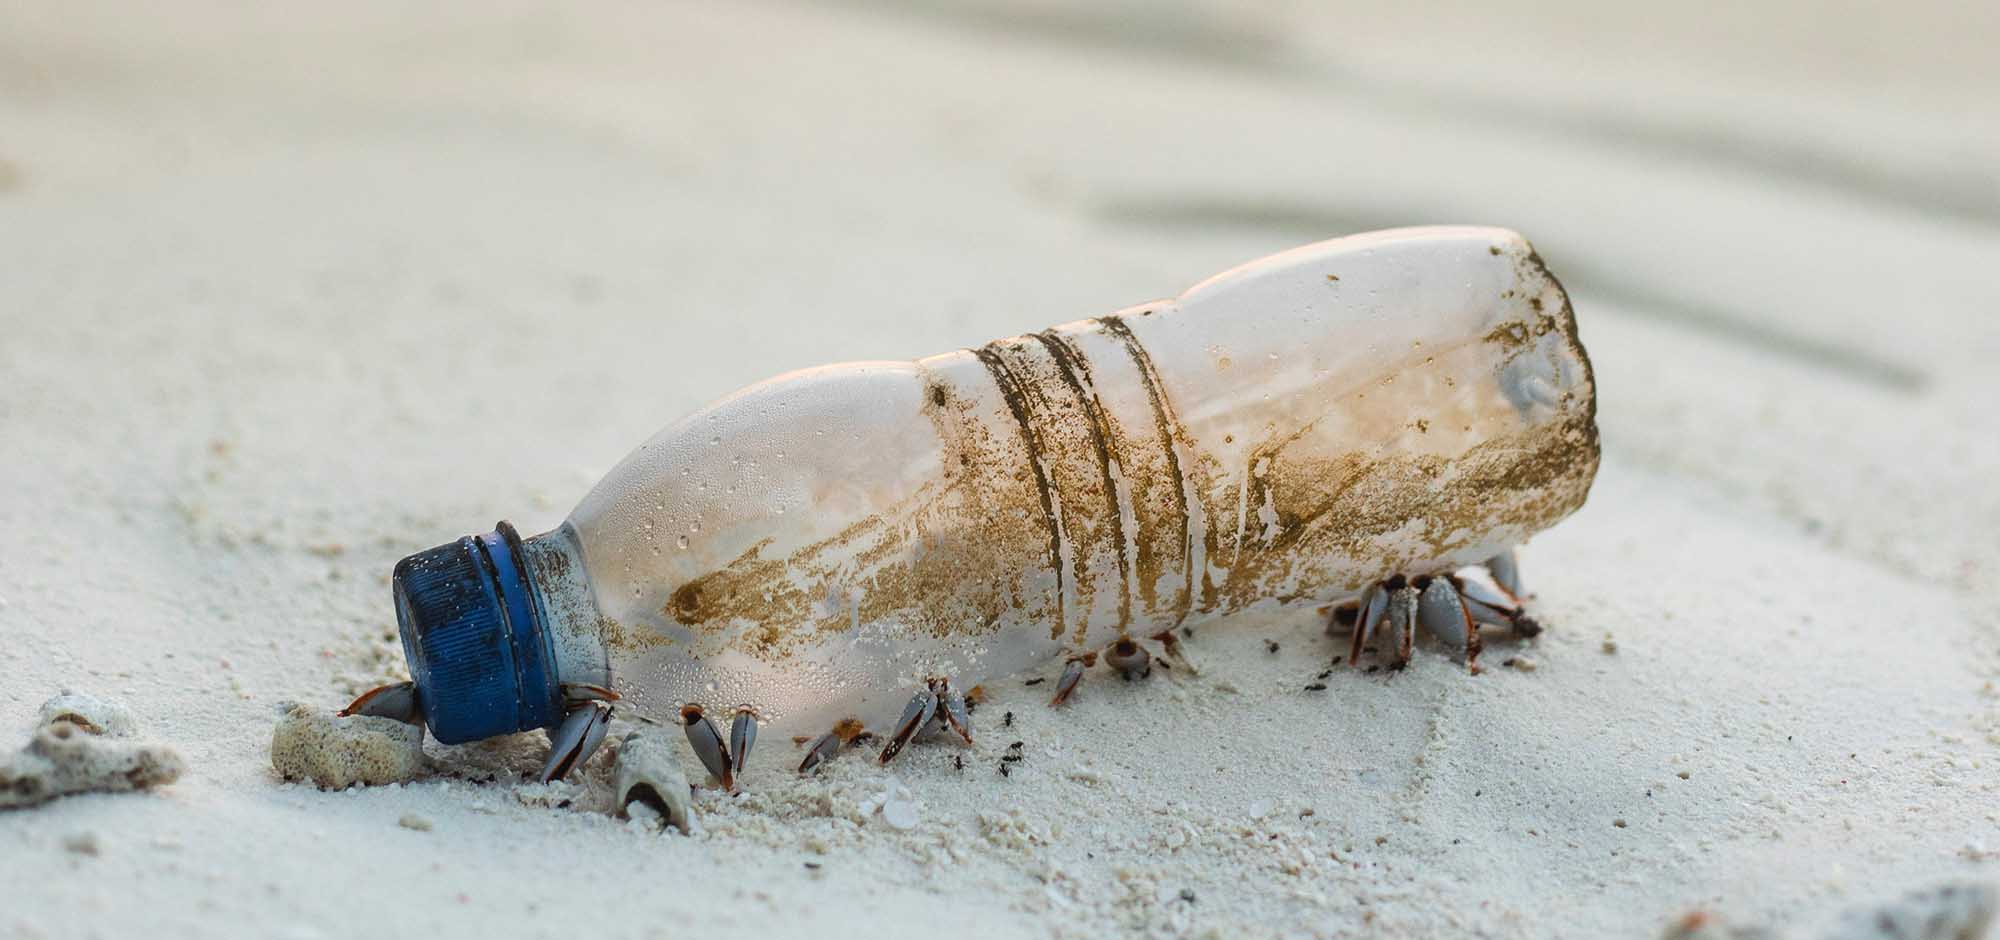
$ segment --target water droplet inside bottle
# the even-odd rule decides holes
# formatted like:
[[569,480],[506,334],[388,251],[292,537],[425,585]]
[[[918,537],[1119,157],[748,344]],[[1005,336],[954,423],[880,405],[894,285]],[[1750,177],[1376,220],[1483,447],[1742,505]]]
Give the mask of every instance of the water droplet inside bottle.
[[677,538],[677,547],[682,550],[686,550],[689,546],[689,540],[686,535],[682,535]]

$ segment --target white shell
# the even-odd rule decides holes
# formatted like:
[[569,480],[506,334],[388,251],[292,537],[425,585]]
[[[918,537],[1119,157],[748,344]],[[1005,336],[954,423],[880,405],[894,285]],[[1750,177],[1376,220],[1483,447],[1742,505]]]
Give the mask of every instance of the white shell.
[[694,825],[688,782],[675,755],[675,749],[667,734],[659,729],[648,728],[628,733],[622,741],[615,760],[613,778],[616,812],[629,813],[635,802],[655,813],[664,812],[663,822],[687,834]]

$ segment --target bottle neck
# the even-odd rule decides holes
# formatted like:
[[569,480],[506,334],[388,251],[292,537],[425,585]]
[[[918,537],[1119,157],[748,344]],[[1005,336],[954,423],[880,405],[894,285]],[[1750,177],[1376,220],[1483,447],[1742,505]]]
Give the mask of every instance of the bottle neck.
[[559,683],[610,687],[611,679],[608,652],[604,639],[603,619],[596,602],[576,530],[567,522],[555,529],[521,542],[521,550],[539,619],[549,638]]

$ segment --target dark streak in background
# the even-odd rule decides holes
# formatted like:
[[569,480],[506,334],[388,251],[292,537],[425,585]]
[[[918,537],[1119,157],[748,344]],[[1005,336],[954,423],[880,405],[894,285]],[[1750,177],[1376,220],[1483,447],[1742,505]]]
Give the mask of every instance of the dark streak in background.
[[1146,55],[1171,54],[1181,61],[1274,73],[1287,72],[1284,40],[1275,34],[1244,28],[1240,21],[1164,6],[1147,8],[1144,15],[1136,15],[1132,4],[1108,4],[1101,7],[1088,3],[1057,7],[1049,4],[1012,4],[1002,0],[832,0],[828,5],[921,16],[952,27],[1019,37],[1040,43]]
[[[1739,346],[1760,350],[1804,365],[1901,394],[1919,394],[1927,383],[1927,375],[1912,366],[1858,349],[1782,329],[1749,310],[1726,309],[1670,295],[1630,281],[1589,263],[1589,252],[1570,250],[1561,243],[1537,238],[1536,246],[1544,256],[1556,257],[1565,283],[1578,292],[1593,294],[1616,303],[1619,309],[1682,327]],[[1358,232],[1411,224],[1433,214],[1424,211],[1395,218],[1343,212],[1293,202],[1188,198],[1140,195],[1099,199],[1092,204],[1093,214],[1104,221],[1169,229],[1229,227],[1278,233],[1290,239],[1318,240]]]

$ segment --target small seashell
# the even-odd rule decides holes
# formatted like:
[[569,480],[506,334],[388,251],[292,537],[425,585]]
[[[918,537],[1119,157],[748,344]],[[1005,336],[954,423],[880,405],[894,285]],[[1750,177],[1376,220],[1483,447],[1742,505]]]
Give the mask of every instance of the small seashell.
[[128,735],[137,725],[124,707],[67,691],[43,706],[43,722],[23,750],[0,759],[0,810],[31,806],[71,793],[139,790],[167,784],[179,778],[186,764],[171,747],[116,738],[113,729]]
[[[674,754],[671,738],[657,729],[645,728],[626,734],[618,751],[613,773],[616,810],[633,818],[641,818],[649,813],[660,817],[665,824],[688,834],[695,823],[689,799],[689,783]],[[633,813],[634,804],[638,804],[639,813]]]
[[45,702],[40,708],[38,726],[42,729],[59,722],[71,724],[90,734],[116,738],[131,737],[137,732],[137,722],[130,709],[118,701],[100,699],[87,694],[65,689],[61,693]]

